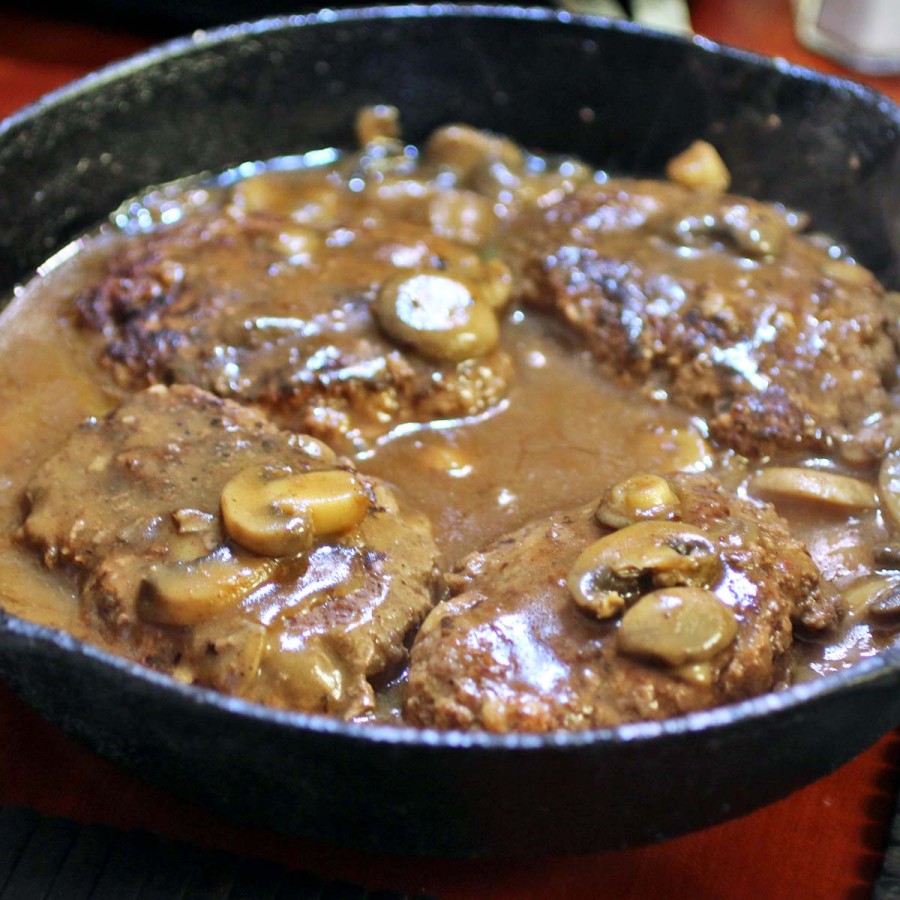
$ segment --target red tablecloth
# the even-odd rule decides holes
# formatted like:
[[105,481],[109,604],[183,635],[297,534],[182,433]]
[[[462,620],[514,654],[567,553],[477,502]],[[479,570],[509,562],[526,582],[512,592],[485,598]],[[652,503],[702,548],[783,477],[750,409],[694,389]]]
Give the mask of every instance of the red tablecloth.
[[[781,802],[742,819],[657,846],[576,858],[546,858],[529,861],[467,863],[373,857],[235,826],[188,805],[129,776],[60,733],[0,685],[0,804],[16,803],[85,821],[146,828],[205,847],[223,849],[378,887],[423,891],[451,900],[500,900],[504,898],[616,898],[623,900],[814,900],[818,898],[865,899],[879,870],[900,769],[900,734],[891,735],[833,775]],[[0,116],[11,112],[43,93],[109,61],[137,51],[152,42],[146,35],[121,29],[83,25],[0,9]],[[794,38],[788,0],[694,0],[692,7],[695,30],[714,39],[840,73],[840,67],[803,50]],[[900,101],[900,78],[863,79]]]

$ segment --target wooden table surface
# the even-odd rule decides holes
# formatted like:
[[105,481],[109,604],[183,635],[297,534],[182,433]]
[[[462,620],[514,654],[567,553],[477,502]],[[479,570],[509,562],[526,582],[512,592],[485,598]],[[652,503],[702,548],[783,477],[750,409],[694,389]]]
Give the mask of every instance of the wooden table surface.
[[[42,720],[0,684],[0,804],[24,804],[44,812],[125,827],[141,827],[203,846],[261,858],[335,878],[363,882],[369,887],[421,891],[450,900],[500,900],[504,898],[610,898],[626,900],[813,900],[829,898],[860,900],[868,896],[881,865],[886,832],[900,778],[900,733],[892,734],[839,771],[787,799],[744,818],[657,846],[584,857],[556,857],[514,862],[462,862],[374,857],[234,826],[148,786],[107,763]],[[156,39],[150,27],[82,24],[0,7],[0,116],[6,115],[48,91],[110,61],[142,49]],[[837,73],[841,67],[804,50],[794,38],[788,0],[694,0],[692,7],[695,30],[717,40]],[[860,78],[900,101],[900,78]]]

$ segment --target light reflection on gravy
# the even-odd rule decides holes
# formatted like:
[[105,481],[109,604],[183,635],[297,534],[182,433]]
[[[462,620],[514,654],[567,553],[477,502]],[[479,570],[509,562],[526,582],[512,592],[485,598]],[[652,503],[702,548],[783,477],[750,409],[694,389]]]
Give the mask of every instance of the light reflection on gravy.
[[[504,325],[503,347],[514,359],[516,376],[508,397],[498,408],[470,420],[401,426],[356,457],[360,469],[398,485],[411,502],[430,517],[445,565],[535,518],[595,498],[609,485],[641,471],[665,471],[682,466],[686,446],[703,447],[704,424],[664,401],[616,386],[599,377],[588,354],[560,327],[537,314],[511,311]],[[60,301],[93,277],[105,254],[103,239],[72,263],[48,272],[16,297],[0,319],[0,604],[11,613],[87,637],[79,621],[73,585],[65,571],[48,571],[16,542],[23,488],[38,465],[58,448],[82,419],[107,413],[123,395],[106,370],[97,366],[97,338],[72,329],[61,314]],[[872,547],[889,536],[877,512],[847,517],[811,504],[787,503],[778,506],[797,536],[805,541],[825,577],[838,588],[873,571]],[[793,651],[796,680],[841,670],[886,646],[894,636],[851,614],[842,632],[826,641],[797,643]],[[755,468],[731,453],[698,452],[689,466],[694,470],[708,469],[744,497]],[[281,316],[254,320],[257,329],[294,328],[297,323]],[[867,470],[856,476],[874,479],[874,472]]]

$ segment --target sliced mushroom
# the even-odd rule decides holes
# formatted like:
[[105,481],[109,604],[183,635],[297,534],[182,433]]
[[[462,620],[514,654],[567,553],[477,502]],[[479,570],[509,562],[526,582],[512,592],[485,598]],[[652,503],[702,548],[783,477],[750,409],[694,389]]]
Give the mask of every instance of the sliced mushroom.
[[713,462],[713,453],[708,441],[696,431],[690,428],[667,428],[660,426],[638,436],[637,440],[636,455],[643,459],[652,459],[655,467],[663,471],[699,472],[709,469]]
[[731,184],[731,176],[718,151],[708,142],[697,140],[685,150],[670,160],[666,167],[666,174],[669,179],[686,187],[694,189],[709,189],[717,191],[726,191]]
[[289,478],[288,493],[274,502],[289,514],[299,514],[301,510],[309,511],[315,535],[322,536],[337,534],[352,529],[362,522],[369,508],[370,497],[355,474],[342,468],[302,473]]
[[875,599],[896,582],[882,575],[875,575],[865,576],[856,580],[843,590],[842,595],[847,611],[853,615],[863,613]]
[[459,362],[484,355],[496,347],[499,340],[499,327],[495,313],[489,304],[481,300],[472,286],[462,280],[435,273],[418,273],[398,276],[385,283],[380,290],[374,309],[380,325],[389,336],[402,343],[410,345],[424,356],[439,361]]
[[152,566],[140,585],[138,601],[138,612],[142,620],[160,625],[191,626],[209,620],[236,605],[272,576],[276,565],[273,560],[254,557],[237,557],[223,547],[208,556],[185,562],[162,563]]
[[705,203],[698,211],[685,214],[676,220],[672,229],[674,238],[682,244],[691,245],[701,243],[712,236],[729,241],[737,251],[752,257],[777,255],[783,248],[790,230],[783,217],[771,209],[739,203],[731,203],[711,208]]
[[288,440],[291,447],[297,449],[312,460],[331,465],[337,464],[337,455],[326,443],[310,435],[299,433],[289,435]]
[[900,529],[900,450],[895,450],[885,456],[880,467],[878,482],[878,491],[881,501],[883,512],[895,529]]
[[694,662],[673,668],[671,674],[683,681],[699,686],[708,686],[713,683],[715,674],[713,666],[707,662]]
[[678,667],[709,660],[732,643],[737,635],[737,621],[733,610],[717,598],[711,591],[691,586],[660,589],[645,595],[624,614],[617,635],[617,648],[623,653],[651,659],[673,667]]
[[168,558],[173,561],[189,561],[197,559],[206,555],[215,549],[221,542],[221,535],[217,520],[214,520],[213,526],[203,530],[181,532],[176,529],[176,534],[171,536],[168,541]]
[[763,470],[752,479],[750,486],[752,493],[772,496],[779,498],[812,501],[847,510],[863,510],[877,508],[878,500],[875,490],[871,485],[859,479],[832,472],[796,467],[770,467]]
[[478,272],[470,277],[477,289],[479,299],[485,302],[494,310],[501,310],[506,307],[511,297],[513,278],[509,268],[502,260],[495,258],[481,263]]
[[753,256],[769,256],[779,254],[783,249],[790,230],[783,217],[773,210],[766,207],[736,203],[724,209],[722,215],[722,224],[725,231],[738,249]]
[[629,525],[598,540],[586,548],[576,560],[568,575],[567,584],[576,604],[601,619],[612,617],[649,588],[675,585],[712,586],[721,576],[722,566],[714,545],[700,529],[687,525],[663,521],[646,521]]
[[844,590],[842,595],[849,612],[854,616],[866,615],[874,624],[895,625],[900,619],[900,583],[896,576],[870,575],[857,580]]
[[666,479],[659,475],[643,473],[631,477],[609,488],[601,499],[595,514],[598,521],[602,524],[618,529],[642,520],[669,520],[678,517],[682,504]]
[[869,618],[880,624],[886,624],[896,625],[900,618],[900,584],[894,581],[873,599],[868,608]]
[[289,470],[255,465],[240,472],[224,486],[221,498],[222,517],[227,533],[236,543],[260,555],[276,557],[299,554],[311,546],[315,536],[332,534],[353,528],[364,519],[369,505],[369,497],[355,475],[343,468],[296,473]]
[[873,551],[873,557],[874,561],[879,568],[892,569],[896,569],[900,570],[900,543],[893,542],[889,542],[875,547]]

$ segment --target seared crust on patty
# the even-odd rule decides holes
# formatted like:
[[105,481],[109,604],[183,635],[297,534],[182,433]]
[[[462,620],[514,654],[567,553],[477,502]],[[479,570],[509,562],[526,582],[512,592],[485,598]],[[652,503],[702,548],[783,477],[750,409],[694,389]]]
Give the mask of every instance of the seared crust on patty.
[[[524,215],[509,240],[509,254],[521,273],[521,300],[558,314],[583,336],[606,375],[672,401],[709,419],[712,436],[720,443],[752,458],[783,450],[814,450],[851,440],[862,430],[863,420],[889,410],[888,389],[895,379],[897,356],[888,332],[883,289],[864,268],[831,256],[827,247],[797,232],[798,218],[747,198],[693,191],[672,183],[619,179],[583,187],[556,205]],[[863,440],[868,451],[878,453],[886,436],[877,429],[866,428]]]
[[218,395],[261,407],[284,427],[349,446],[364,444],[403,422],[463,417],[480,413],[502,401],[511,375],[510,358],[500,350],[457,362],[434,362],[391,340],[379,327],[371,309],[380,285],[401,272],[443,272],[452,264],[467,272],[478,268],[478,256],[424,227],[400,219],[384,224],[377,213],[364,206],[347,208],[319,231],[305,228],[305,251],[291,255],[298,226],[286,217],[265,213],[193,214],[184,222],[125,238],[96,282],[74,299],[78,322],[102,335],[102,358],[125,387],[180,383],[195,384]]
[[[622,622],[616,618],[598,619],[577,605],[566,581],[575,562],[584,549],[611,531],[595,519],[595,504],[560,513],[531,524],[462,561],[448,577],[450,598],[439,603],[427,617],[413,646],[404,715],[412,724],[448,729],[481,729],[498,732],[590,728],[667,717],[756,695],[786,683],[786,652],[791,645],[794,625],[817,632],[835,626],[841,611],[803,546],[788,534],[785,524],[770,507],[759,507],[726,494],[711,476],[678,474],[666,477],[680,504],[679,522],[700,529],[714,547],[722,566],[720,578],[709,588],[734,614],[737,624],[736,638],[701,665],[671,666],[625,652],[616,637]],[[642,591],[655,590],[656,586],[643,583]]]
[[[369,679],[406,660],[406,636],[421,622],[431,605],[431,579],[437,553],[426,518],[400,507],[392,491],[377,479],[360,475],[316,440],[279,430],[260,414],[191,386],[157,387],[136,394],[102,420],[87,420],[35,475],[27,489],[23,538],[51,568],[71,568],[79,580],[83,616],[113,651],[185,680],[277,706],[351,716],[371,710],[375,698]],[[242,472],[260,469],[272,475],[329,473],[361,492],[362,520],[342,532],[318,534],[304,552],[261,556],[236,541],[222,514],[223,487]]]

